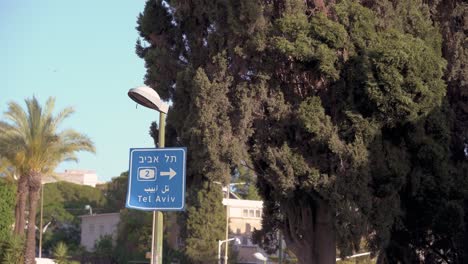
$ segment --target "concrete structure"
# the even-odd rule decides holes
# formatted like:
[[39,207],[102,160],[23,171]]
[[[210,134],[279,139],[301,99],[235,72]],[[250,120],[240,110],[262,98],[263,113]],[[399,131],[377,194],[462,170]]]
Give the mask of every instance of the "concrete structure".
[[56,264],[53,259],[45,258],[35,258],[36,262],[36,264]]
[[111,235],[116,240],[118,224],[120,220],[120,213],[108,213],[106,214],[102,214],[84,215],[79,217],[82,219],[81,226],[81,245],[84,246],[87,250],[92,251],[94,248],[96,242],[102,237],[106,235]]
[[55,177],[49,176],[47,176],[43,178],[43,183],[49,183],[53,182],[64,181],[73,183],[81,185],[85,185],[95,187],[98,182],[98,177],[95,171],[91,170],[66,170],[62,173],[56,173]]

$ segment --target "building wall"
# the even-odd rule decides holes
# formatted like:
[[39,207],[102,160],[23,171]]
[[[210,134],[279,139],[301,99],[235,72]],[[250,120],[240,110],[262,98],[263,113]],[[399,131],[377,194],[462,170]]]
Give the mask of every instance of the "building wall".
[[85,247],[87,250],[92,251],[94,248],[96,242],[102,237],[106,235],[111,235],[116,240],[117,230],[118,224],[120,220],[120,213],[109,213],[107,214],[103,214],[87,215],[81,216],[82,221],[81,224],[81,245]]
[[263,263],[255,258],[253,254],[257,252],[263,252],[262,250],[252,243],[252,234],[255,228],[258,230],[262,228],[261,224],[263,203],[262,201],[246,200],[232,199],[223,199],[223,204],[228,205],[229,207],[229,229],[230,237],[236,237],[240,239],[241,244],[234,247],[238,252],[237,259],[239,263]]
[[66,170],[62,173],[56,173],[56,177],[48,176],[44,177],[43,179],[43,183],[48,183],[60,181],[64,181],[73,183],[81,185],[85,185],[95,187],[98,182],[98,177],[95,171],[89,170]]

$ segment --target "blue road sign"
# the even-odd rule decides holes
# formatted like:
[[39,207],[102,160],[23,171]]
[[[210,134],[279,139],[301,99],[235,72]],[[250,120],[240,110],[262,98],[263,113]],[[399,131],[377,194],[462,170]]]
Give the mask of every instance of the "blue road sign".
[[185,202],[186,166],[186,148],[131,148],[130,154],[128,188],[126,204],[127,208],[149,211],[159,210],[160,211],[169,211],[184,210]]

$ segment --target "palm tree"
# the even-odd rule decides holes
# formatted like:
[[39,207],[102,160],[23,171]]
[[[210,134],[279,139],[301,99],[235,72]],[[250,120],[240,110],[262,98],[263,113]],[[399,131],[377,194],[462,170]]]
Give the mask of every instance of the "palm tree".
[[43,109],[37,99],[25,99],[26,110],[13,101],[8,104],[8,109],[4,114],[6,121],[0,121],[0,156],[14,166],[19,176],[18,182],[16,220],[17,227],[15,227],[16,232],[21,233],[24,226],[24,214],[27,196],[29,193],[29,208],[28,225],[26,237],[25,258],[25,264],[31,264],[35,262],[35,229],[36,211],[43,175],[51,174],[60,162],[70,160],[78,161],[75,154],[79,151],[95,152],[94,145],[88,137],[73,130],[69,129],[58,132],[58,126],[75,111],[70,107],[66,108],[56,115],[53,114],[55,99],[49,97]]
[[54,248],[53,254],[55,259],[55,262],[58,264],[67,264],[69,256],[68,255],[68,249],[67,245],[63,242],[59,242]]

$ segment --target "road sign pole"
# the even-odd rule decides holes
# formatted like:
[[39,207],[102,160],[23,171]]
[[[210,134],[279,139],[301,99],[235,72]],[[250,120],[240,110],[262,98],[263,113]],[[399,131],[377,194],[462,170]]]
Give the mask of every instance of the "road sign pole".
[[156,211],[153,211],[152,226],[151,246],[151,264],[156,264],[157,262],[157,258],[155,250],[156,246],[156,238],[155,234],[156,228]]
[[163,262],[163,218],[163,214],[161,211],[157,211],[156,219],[157,223],[157,248],[158,264],[162,264]]
[[[160,211],[153,211],[153,232],[152,243],[153,241],[152,250],[152,264],[163,264],[163,251],[162,253],[163,247],[163,213]],[[158,112],[160,113],[159,120],[159,124],[158,147],[163,149],[165,145],[165,124],[166,114],[162,112]],[[154,236],[155,230],[156,228],[156,239]]]
[[[163,262],[163,214],[160,210],[157,213],[157,246],[157,250],[160,262],[157,264],[162,264]],[[165,132],[166,118],[166,114],[162,112],[160,112],[159,129],[159,134],[158,138],[159,148],[164,148],[165,146]]]

